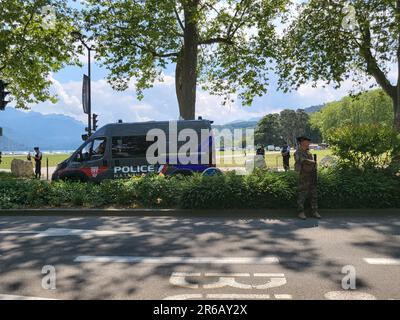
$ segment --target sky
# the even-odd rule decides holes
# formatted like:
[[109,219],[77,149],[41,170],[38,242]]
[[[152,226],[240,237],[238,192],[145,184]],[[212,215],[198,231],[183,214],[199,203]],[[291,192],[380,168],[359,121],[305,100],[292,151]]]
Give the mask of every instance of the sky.
[[[105,79],[107,75],[107,71],[92,61],[92,111],[99,115],[99,125],[121,120],[128,122],[159,120],[175,120],[179,118],[178,106],[175,91],[174,70],[172,65],[164,71],[164,81],[155,83],[154,88],[146,90],[143,101],[137,100],[133,81],[128,90],[121,92],[114,91]],[[197,95],[196,117],[201,116],[206,119],[212,120],[217,124],[223,124],[239,120],[247,120],[261,117],[269,113],[275,113],[285,109],[297,109],[321,104],[339,99],[348,94],[353,86],[351,80],[345,81],[340,89],[335,89],[331,86],[325,86],[321,83],[315,88],[310,84],[303,85],[296,91],[285,93],[277,91],[276,84],[278,79],[276,75],[272,74],[270,80],[271,84],[268,91],[264,96],[256,98],[252,106],[246,107],[241,106],[239,101],[222,107],[222,98],[208,94],[199,88]],[[31,106],[31,110],[45,114],[64,114],[81,121],[86,121],[87,116],[83,114],[81,101],[82,83],[82,75],[87,72],[87,58],[83,56],[81,60],[83,63],[83,67],[73,67],[69,66],[50,76],[53,82],[52,90],[58,97],[59,101],[55,104],[47,102]]]

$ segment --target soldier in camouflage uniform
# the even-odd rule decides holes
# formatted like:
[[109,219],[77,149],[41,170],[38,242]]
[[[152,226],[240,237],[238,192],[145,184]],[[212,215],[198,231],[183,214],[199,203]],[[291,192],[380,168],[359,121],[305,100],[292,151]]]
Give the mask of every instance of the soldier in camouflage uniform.
[[302,219],[306,219],[304,209],[304,205],[307,198],[310,197],[312,212],[313,216],[319,219],[321,217],[318,212],[317,193],[317,166],[314,160],[312,155],[309,151],[310,138],[305,137],[298,137],[298,147],[294,155],[295,159],[295,169],[299,173],[298,197],[297,201],[299,216]]

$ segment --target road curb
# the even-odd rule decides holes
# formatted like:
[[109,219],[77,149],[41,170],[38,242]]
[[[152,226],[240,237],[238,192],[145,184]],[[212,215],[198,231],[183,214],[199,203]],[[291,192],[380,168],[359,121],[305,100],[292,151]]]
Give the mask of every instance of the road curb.
[[[173,209],[134,209],[112,208],[103,209],[73,208],[40,208],[38,209],[0,209],[0,216],[135,216],[139,217],[144,216],[168,216],[222,218],[220,217],[243,218],[291,218],[296,216],[296,211],[293,209],[241,209],[219,210],[213,209],[207,210]],[[387,216],[400,217],[400,209],[321,209],[320,212],[323,217],[357,217],[380,216]]]

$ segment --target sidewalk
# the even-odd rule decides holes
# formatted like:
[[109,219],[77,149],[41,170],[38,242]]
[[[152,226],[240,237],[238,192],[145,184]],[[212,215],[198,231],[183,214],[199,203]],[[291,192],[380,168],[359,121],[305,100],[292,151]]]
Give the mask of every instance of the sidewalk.
[[[47,180],[47,168],[46,167],[42,167],[42,175],[41,180]],[[56,167],[49,167],[49,178],[48,180],[51,180],[52,175],[56,169]],[[0,172],[11,173],[11,169],[0,169]]]
[[[14,215],[21,216],[135,216],[139,217],[148,216],[193,217],[205,218],[266,218],[270,219],[277,218],[297,218],[295,209],[231,209],[227,210],[213,209],[204,210],[192,209],[142,209],[106,208],[43,208],[39,209],[0,209],[0,216]],[[368,217],[385,216],[400,217],[400,209],[321,209],[319,211],[323,218],[348,217]]]

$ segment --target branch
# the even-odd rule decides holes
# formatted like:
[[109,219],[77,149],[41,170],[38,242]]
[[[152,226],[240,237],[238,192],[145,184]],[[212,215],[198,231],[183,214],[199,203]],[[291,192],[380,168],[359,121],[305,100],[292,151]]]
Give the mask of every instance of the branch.
[[[166,58],[171,57],[178,56],[179,53],[177,52],[165,53],[158,52],[146,45],[142,45],[134,42],[135,41],[132,41],[132,45],[144,51],[146,51],[150,52],[153,56],[161,58]],[[120,26],[116,25],[115,27],[121,30],[122,30],[126,31],[130,29],[124,26]]]
[[182,30],[184,31],[185,29],[184,25],[181,19],[177,10],[176,5],[174,7],[174,11],[179,24]]
[[233,25],[238,13],[239,13],[239,8],[240,10],[241,4],[246,0],[242,0],[237,6],[237,7],[234,14],[232,18],[232,20],[228,28],[227,33],[229,36],[230,34],[230,33],[233,27]]
[[227,38],[217,37],[216,38],[212,38],[204,40],[199,41],[199,44],[206,44],[223,43],[231,45],[235,44],[234,43],[231,38]]
[[156,51],[152,49],[147,46],[141,45],[136,43],[132,43],[133,46],[137,47],[142,50],[144,51],[148,51],[151,54],[156,57],[163,58],[173,57],[178,56],[179,53],[177,52],[166,53],[156,52]]
[[[238,21],[238,25],[234,29],[232,32],[233,25],[236,18],[236,16],[239,11],[238,9],[237,11],[232,19],[232,21],[228,29],[227,33],[228,37],[233,37],[237,31],[245,22],[242,21],[244,16],[245,15],[247,10],[250,6],[251,1],[250,3],[249,1],[245,7],[244,6],[243,12],[242,12]],[[240,2],[242,3],[245,1],[243,0]]]
[[381,69],[378,64],[376,59],[373,55],[371,51],[371,32],[368,24],[363,31],[361,27],[363,42],[360,47],[360,52],[366,61],[367,65],[367,72],[374,77],[377,82],[389,96],[394,100],[396,96],[395,86],[393,86],[387,78],[385,74]]

